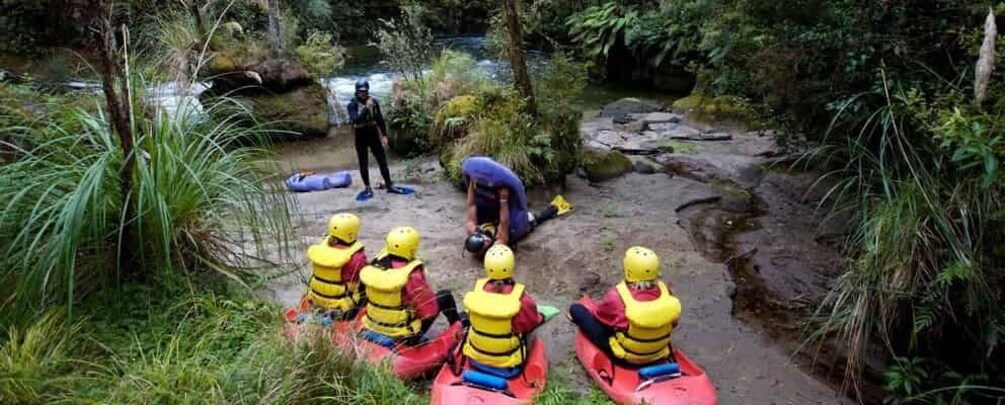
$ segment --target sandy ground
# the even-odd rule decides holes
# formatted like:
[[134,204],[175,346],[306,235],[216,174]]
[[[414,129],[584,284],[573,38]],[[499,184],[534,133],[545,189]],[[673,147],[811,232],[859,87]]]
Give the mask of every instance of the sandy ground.
[[[628,246],[645,245],[657,250],[664,263],[664,279],[672,284],[684,307],[684,313],[674,343],[705,368],[718,389],[720,404],[832,404],[849,402],[826,385],[800,370],[787,354],[767,337],[732,316],[730,294],[736,289],[724,265],[711,261],[695,248],[687,231],[680,226],[675,208],[688,201],[716,195],[714,188],[696,181],[661,173],[646,175],[632,173],[597,186],[570,175],[563,193],[575,206],[573,213],[542,225],[518,246],[517,276],[540,303],[566,309],[582,292],[597,297],[620,279],[620,257]],[[416,227],[423,237],[420,250],[434,289],[451,289],[458,300],[483,273],[478,262],[463,252],[464,195],[441,180],[435,160],[393,161],[391,175],[401,183],[415,186],[421,192],[414,196],[397,196],[378,191],[375,199],[359,204],[353,198],[361,183],[355,170],[353,187],[295,195],[300,211],[294,219],[304,249],[324,234],[327,220],[333,213],[350,211],[362,218],[361,238],[371,255],[381,248],[383,235],[392,227],[406,225]],[[286,168],[314,170],[355,169],[356,162],[351,138],[343,133],[326,138],[279,145],[281,164]],[[588,382],[572,351],[573,325],[559,316],[537,331],[546,340],[554,373],[573,373],[573,380],[585,386]],[[294,305],[304,292],[307,269],[304,258],[299,273],[275,281],[262,293],[286,305]],[[532,210],[541,208],[554,194],[546,190],[536,190],[530,197]],[[370,175],[376,185],[380,177],[374,163]]]

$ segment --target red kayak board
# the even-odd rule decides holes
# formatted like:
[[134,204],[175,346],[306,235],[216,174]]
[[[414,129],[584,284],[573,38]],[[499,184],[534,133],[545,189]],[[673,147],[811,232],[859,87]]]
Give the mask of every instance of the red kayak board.
[[[680,368],[681,376],[672,379],[647,381],[642,381],[636,369],[624,367],[612,363],[608,355],[598,348],[581,332],[577,331],[575,339],[575,350],[578,359],[594,382],[615,402],[622,405],[635,404],[662,405],[717,405],[716,390],[707,375],[701,368],[678,349],[674,349],[674,356]],[[585,297],[580,302],[588,307],[592,307],[592,302]]]
[[[284,313],[284,325],[283,334],[290,342],[295,342],[305,326],[296,319],[302,314],[311,317],[315,316],[312,306],[308,298],[304,297],[295,308],[288,308]],[[359,316],[355,320],[349,321],[334,322],[334,327],[329,333],[335,334],[358,328]]]
[[[392,374],[401,379],[410,379],[420,377],[429,373],[444,364],[448,355],[462,334],[463,328],[460,322],[455,322],[443,332],[429,340],[414,346],[399,344],[392,349],[370,341],[364,338],[357,333],[336,333],[334,338],[335,344],[341,347],[344,351],[356,354],[357,358],[365,359],[368,363],[379,366],[386,362],[390,362],[390,370]],[[356,331],[362,331],[360,326]]]
[[442,367],[434,380],[431,392],[432,404],[437,405],[459,405],[472,404],[495,405],[526,404],[533,404],[533,399],[545,389],[547,378],[548,366],[546,348],[541,339],[535,337],[532,342],[524,369],[522,374],[507,380],[507,390],[512,396],[505,393],[491,390],[463,383],[461,376],[464,370],[472,370],[469,362],[465,361],[462,372],[455,375],[447,363]]
[[[393,350],[362,338],[359,334],[363,329],[361,320],[366,310],[361,310],[355,319],[350,321],[335,322],[330,330],[333,343],[341,348],[343,352],[355,355],[354,358],[365,359],[369,364],[380,365],[386,361],[390,361],[390,371],[396,376],[403,379],[410,379],[424,375],[434,370],[444,363],[450,350],[461,336],[463,331],[461,323],[456,323],[434,338],[416,346],[398,345]],[[305,326],[297,321],[297,317],[304,312],[310,314],[311,308],[309,301],[305,298],[294,308],[287,309],[284,314],[285,322],[283,334],[291,341],[295,341]]]

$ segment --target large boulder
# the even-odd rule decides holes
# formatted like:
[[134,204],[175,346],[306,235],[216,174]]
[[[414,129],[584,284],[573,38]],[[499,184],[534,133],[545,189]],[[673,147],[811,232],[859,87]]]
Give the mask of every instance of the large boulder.
[[215,54],[207,68],[213,87],[201,95],[203,99],[225,96],[241,102],[268,124],[268,128],[283,136],[294,134],[298,136],[326,136],[330,126],[332,113],[336,111],[328,106],[328,93],[294,57],[278,57],[256,51],[247,43],[233,50]]
[[583,151],[582,167],[587,179],[592,182],[601,182],[613,179],[621,176],[633,170],[633,162],[626,156],[618,151],[606,150],[598,148],[586,147]]
[[605,105],[599,115],[601,117],[612,117],[616,119],[620,119],[630,114],[641,114],[660,111],[663,111],[667,108],[659,102],[652,100],[633,98],[623,98]]
[[269,128],[276,131],[288,131],[304,136],[311,136],[322,137],[327,135],[329,127],[328,111],[326,105],[326,91],[319,83],[311,83],[310,85],[298,88],[292,91],[281,93],[261,93],[240,97],[249,102],[253,110],[264,120],[269,123]]
[[269,58],[265,59],[249,58],[245,59],[229,54],[219,54],[214,56],[209,65],[209,71],[213,85],[213,91],[218,94],[258,92],[264,90],[272,92],[285,92],[309,85],[315,82],[305,67],[295,60],[284,58]]

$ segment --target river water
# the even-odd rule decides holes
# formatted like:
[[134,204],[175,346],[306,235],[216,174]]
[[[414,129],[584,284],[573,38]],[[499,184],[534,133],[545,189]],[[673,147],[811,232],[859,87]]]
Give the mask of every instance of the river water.
[[[353,94],[356,81],[364,78],[368,80],[371,94],[379,99],[386,98],[390,93],[393,82],[401,75],[390,67],[381,57],[379,50],[373,46],[358,46],[348,48],[349,60],[336,75],[323,80],[330,92],[329,104],[337,106],[330,114],[332,125],[341,125],[346,119],[345,105]],[[493,78],[499,78],[508,66],[506,62],[492,57],[485,46],[487,39],[483,36],[440,37],[434,41],[434,51],[439,52],[446,50],[460,51],[471,55],[477,60],[477,65]],[[546,61],[546,53],[531,50],[528,54],[528,60],[532,67],[542,66]]]
[[[355,82],[363,77],[369,81],[371,94],[380,99],[388,98],[394,81],[401,75],[382,59],[380,51],[374,46],[365,45],[348,47],[348,62],[335,73],[321,80],[329,90],[329,121],[332,126],[342,126],[347,120],[346,104],[354,92]],[[203,107],[199,101],[199,95],[212,85],[208,81],[191,85],[170,81],[153,84],[146,88],[147,98],[171,116],[193,114],[200,117],[203,113]],[[439,52],[447,49],[471,54],[489,77],[500,80],[506,80],[509,74],[507,61],[496,58],[486,48],[486,38],[482,36],[439,37],[434,42],[434,51]],[[574,103],[586,110],[598,109],[604,104],[622,97],[646,97],[666,101],[672,100],[672,96],[655,92],[651,89],[626,89],[621,87],[590,84]],[[100,83],[93,81],[76,80],[63,83],[64,87],[77,91],[101,92]],[[531,49],[527,54],[531,71],[545,66],[548,61],[548,53]]]

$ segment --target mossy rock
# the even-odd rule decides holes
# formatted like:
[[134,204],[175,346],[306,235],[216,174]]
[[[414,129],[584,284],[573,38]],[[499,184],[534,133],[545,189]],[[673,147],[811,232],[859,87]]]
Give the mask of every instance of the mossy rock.
[[621,176],[633,170],[633,163],[629,158],[620,152],[595,148],[584,148],[582,163],[587,179],[592,182],[601,182],[613,179]]
[[742,123],[749,128],[756,129],[764,127],[757,114],[746,100],[735,96],[710,96],[699,93],[694,93],[686,97],[677,100],[672,104],[675,109],[683,110],[689,117],[697,121],[708,123],[719,121],[733,121]]
[[447,101],[439,110],[436,114],[433,122],[437,125],[445,125],[448,118],[455,117],[469,117],[478,111],[478,98],[473,95],[461,95],[453,98]]
[[329,126],[326,104],[326,90],[319,84],[315,84],[284,93],[264,93],[243,97],[249,101],[254,112],[267,122],[270,130],[296,133],[302,136],[313,136],[322,137],[327,135]]
[[[461,138],[467,135],[468,129],[475,115],[482,109],[476,96],[472,95],[461,95],[453,98],[447,101],[435,114],[432,125],[429,129],[428,138],[431,144],[435,145]],[[452,122],[452,120],[461,120],[458,122]]]
[[215,75],[217,74],[233,72],[238,69],[237,65],[234,59],[227,55],[217,54],[212,57],[209,64],[209,69],[210,73]]

